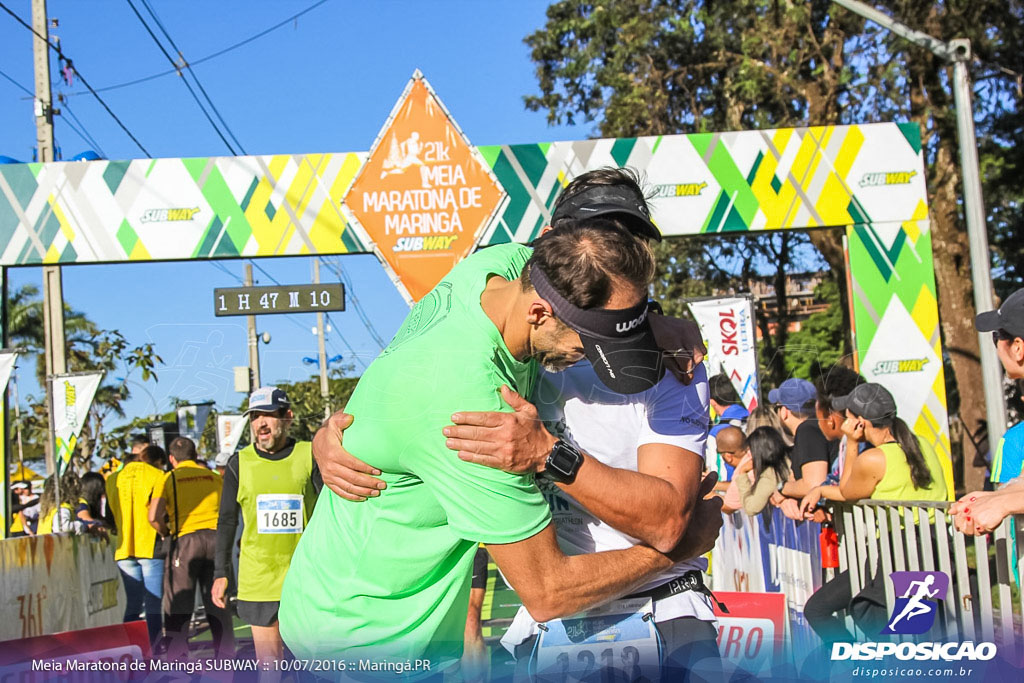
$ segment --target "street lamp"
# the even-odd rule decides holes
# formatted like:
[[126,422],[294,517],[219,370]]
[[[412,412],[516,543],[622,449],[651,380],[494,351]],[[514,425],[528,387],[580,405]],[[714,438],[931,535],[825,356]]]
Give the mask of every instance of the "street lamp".
[[[900,23],[880,11],[857,0],[831,0],[836,4],[875,23],[909,41],[924,48],[953,65],[953,90],[964,193],[964,206],[969,242],[974,300],[976,313],[995,309],[990,269],[990,257],[982,192],[972,105],[971,90],[967,64],[972,57],[970,40],[958,39],[945,42]],[[985,396],[988,433],[991,438],[998,438],[1006,430],[1006,415],[1001,368],[994,346],[978,333],[982,378]]]

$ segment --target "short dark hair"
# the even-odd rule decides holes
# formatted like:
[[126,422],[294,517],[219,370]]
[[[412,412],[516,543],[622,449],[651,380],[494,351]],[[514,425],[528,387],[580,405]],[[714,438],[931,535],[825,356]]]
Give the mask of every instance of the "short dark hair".
[[832,412],[832,402],[834,398],[848,395],[859,385],[865,383],[864,378],[853,370],[841,364],[836,364],[822,369],[814,384],[817,392],[816,406],[827,415]]
[[140,460],[155,467],[162,469],[166,466],[167,460],[166,452],[160,446],[154,445],[149,445],[142,450],[139,456]]
[[170,455],[174,457],[176,461],[195,460],[197,456],[195,443],[188,437],[178,436],[172,440],[169,446]]
[[522,269],[520,280],[523,291],[527,291],[533,286],[529,274],[529,268],[535,264],[544,272],[554,289],[573,305],[582,309],[600,308],[606,305],[612,294],[616,281],[623,281],[641,289],[647,287],[653,278],[655,270],[654,256],[647,242],[634,236],[617,220],[602,217],[586,220],[560,221],[559,228],[543,235],[535,241],[533,253]]
[[722,372],[709,378],[708,382],[710,398],[721,404],[726,405],[739,404],[740,398],[736,390],[728,376]]

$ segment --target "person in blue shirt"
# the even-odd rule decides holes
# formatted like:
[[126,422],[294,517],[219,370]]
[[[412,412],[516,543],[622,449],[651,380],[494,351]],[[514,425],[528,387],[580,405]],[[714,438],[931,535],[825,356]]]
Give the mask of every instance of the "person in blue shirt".
[[[1024,289],[1019,289],[1009,296],[999,309],[981,313],[976,317],[975,326],[981,332],[991,332],[998,356],[1008,376],[1013,380],[1024,379]],[[997,484],[1004,484],[1021,475],[1024,461],[1024,423],[1019,423],[1008,430],[1001,439],[993,457],[991,481]]]

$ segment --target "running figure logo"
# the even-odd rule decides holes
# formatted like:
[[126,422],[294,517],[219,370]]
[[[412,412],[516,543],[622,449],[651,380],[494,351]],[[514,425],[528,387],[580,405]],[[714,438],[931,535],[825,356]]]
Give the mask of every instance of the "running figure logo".
[[942,572],[930,572],[899,571],[891,573],[890,577],[893,583],[896,597],[892,614],[883,634],[922,634],[928,631],[933,625],[937,611],[937,600],[942,600],[946,596],[949,584],[949,576]]

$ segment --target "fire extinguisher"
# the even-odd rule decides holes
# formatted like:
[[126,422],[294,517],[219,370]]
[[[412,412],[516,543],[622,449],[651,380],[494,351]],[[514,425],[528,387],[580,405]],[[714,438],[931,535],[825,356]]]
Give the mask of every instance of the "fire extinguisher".
[[839,568],[839,554],[838,535],[832,522],[823,522],[820,535],[820,544],[822,563],[823,568]]

